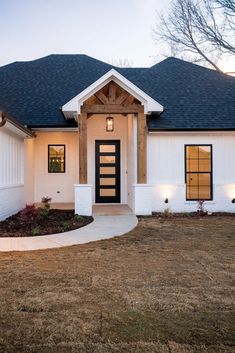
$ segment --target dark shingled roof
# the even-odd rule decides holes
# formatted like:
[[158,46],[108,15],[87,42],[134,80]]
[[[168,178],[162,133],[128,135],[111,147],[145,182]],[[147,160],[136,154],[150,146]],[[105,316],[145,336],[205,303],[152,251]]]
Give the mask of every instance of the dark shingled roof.
[[[235,78],[203,67],[174,58],[169,58],[149,68],[114,68],[165,107],[165,111],[159,116],[151,116],[148,121],[149,129],[164,129],[175,130],[193,129],[197,130],[204,129],[230,129],[235,130]],[[16,62],[0,68],[0,107],[9,113],[20,122],[31,127],[46,126],[60,126],[64,127],[75,126],[75,122],[65,120],[60,108],[71,99],[111,69],[113,66],[85,55],[51,55],[37,60],[26,62]]]

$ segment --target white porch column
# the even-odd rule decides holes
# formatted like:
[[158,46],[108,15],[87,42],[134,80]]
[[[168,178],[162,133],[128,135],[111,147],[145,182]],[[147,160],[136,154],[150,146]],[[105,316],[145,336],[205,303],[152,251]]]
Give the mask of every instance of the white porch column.
[[90,184],[76,184],[74,185],[75,191],[75,214],[81,215],[84,216],[91,216],[92,214],[92,185]]
[[151,215],[152,213],[152,205],[153,189],[152,185],[148,184],[134,184],[133,186],[134,206],[133,212],[137,215]]

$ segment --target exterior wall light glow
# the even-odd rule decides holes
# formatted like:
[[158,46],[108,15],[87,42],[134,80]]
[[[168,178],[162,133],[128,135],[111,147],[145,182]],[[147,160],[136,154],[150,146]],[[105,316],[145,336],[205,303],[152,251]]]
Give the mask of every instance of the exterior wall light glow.
[[169,199],[167,197],[164,202],[167,204],[169,201]]
[[109,132],[113,132],[114,130],[114,121],[113,117],[110,117],[110,116],[106,118],[106,131]]
[[232,203],[235,203],[235,198],[233,198],[232,201]]

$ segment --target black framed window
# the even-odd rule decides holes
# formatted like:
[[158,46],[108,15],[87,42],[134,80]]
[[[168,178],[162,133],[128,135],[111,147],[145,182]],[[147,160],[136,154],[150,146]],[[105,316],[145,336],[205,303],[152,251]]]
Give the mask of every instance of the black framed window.
[[185,171],[186,193],[186,200],[212,200],[212,184],[212,145],[185,145]]
[[48,145],[48,173],[65,173],[65,145]]

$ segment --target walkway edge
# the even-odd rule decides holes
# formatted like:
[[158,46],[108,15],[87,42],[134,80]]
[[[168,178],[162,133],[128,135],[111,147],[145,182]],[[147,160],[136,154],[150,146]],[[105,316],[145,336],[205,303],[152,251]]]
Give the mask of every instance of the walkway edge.
[[138,220],[136,216],[132,214],[133,215],[124,215],[94,216],[94,221],[86,226],[78,229],[63,233],[31,237],[8,237],[0,238],[0,252],[19,251],[27,251],[47,249],[57,248],[88,243],[100,240],[112,238],[113,237],[122,235],[130,231],[137,226]]

